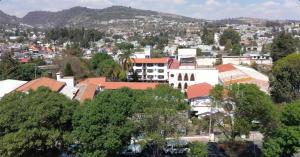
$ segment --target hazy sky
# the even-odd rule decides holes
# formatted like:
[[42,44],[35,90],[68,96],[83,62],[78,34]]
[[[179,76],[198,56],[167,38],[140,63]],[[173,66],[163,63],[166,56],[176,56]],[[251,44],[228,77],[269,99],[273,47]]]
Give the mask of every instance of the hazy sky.
[[92,8],[103,8],[115,5],[119,5],[130,6],[136,8],[152,10],[188,16],[192,17],[208,19],[219,19],[233,17],[255,17],[271,19],[295,19],[300,20],[300,0],[0,0],[0,10],[1,10],[11,15],[15,15],[21,17],[30,11],[43,10],[52,11],[56,11],[76,6],[82,6]]

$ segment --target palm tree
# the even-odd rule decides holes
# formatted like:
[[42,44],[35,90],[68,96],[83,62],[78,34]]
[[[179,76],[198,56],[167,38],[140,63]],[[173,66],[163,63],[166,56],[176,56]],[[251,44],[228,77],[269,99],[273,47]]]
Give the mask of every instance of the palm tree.
[[133,63],[133,59],[132,61],[131,57],[133,53],[134,52],[129,49],[125,49],[127,50],[124,50],[122,54],[119,55],[119,59],[122,67],[122,70],[127,71],[132,68]]

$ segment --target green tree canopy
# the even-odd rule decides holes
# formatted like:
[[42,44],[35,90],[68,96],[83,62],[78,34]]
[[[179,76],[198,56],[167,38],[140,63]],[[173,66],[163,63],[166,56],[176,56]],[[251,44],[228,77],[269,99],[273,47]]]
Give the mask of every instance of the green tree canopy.
[[113,91],[109,90],[103,92],[98,95],[91,101],[85,103],[84,106],[75,113],[73,123],[74,127],[74,131],[73,133],[76,140],[79,144],[79,147],[76,151],[76,155],[82,157],[97,157],[114,156],[127,145],[130,141],[130,139],[133,134],[135,129],[133,123],[129,118],[133,113],[132,107],[135,103],[137,98],[133,91],[126,88],[122,89],[116,90]]
[[224,46],[228,41],[229,40],[231,41],[232,45],[239,44],[240,44],[240,42],[241,38],[239,33],[232,28],[229,28],[225,30],[224,31],[220,38],[220,45]]
[[205,28],[204,26],[202,35],[201,37],[202,43],[206,45],[210,45],[214,44],[214,33],[211,29],[210,31],[206,26]]
[[284,102],[290,102],[292,101],[300,98],[300,85],[299,87],[300,81],[300,55],[298,54],[291,54],[281,59],[276,62],[272,69],[272,75],[270,78],[270,80],[271,94],[274,100],[279,103]]
[[188,153],[188,157],[208,157],[208,145],[200,142],[195,142],[191,144],[190,148],[190,152]]
[[286,105],[283,110],[281,114],[281,119],[280,117],[281,122],[280,126],[275,130],[273,131],[274,133],[269,136],[266,137],[265,140],[263,147],[263,155],[266,157],[291,157],[300,150],[300,118],[299,114],[300,110],[300,101],[296,101],[296,102]]
[[[266,134],[269,134],[276,125],[276,114],[271,98],[259,89],[256,85],[248,84],[235,84],[227,88],[220,86],[216,86],[211,93],[211,96],[214,98],[216,106],[223,107],[225,111],[226,111],[224,115],[218,116],[215,117],[216,124],[221,130],[224,134],[229,140],[234,141],[236,136],[244,134],[248,135],[250,130],[255,128],[261,131]],[[228,93],[225,95],[223,94]]]
[[13,157],[49,156],[53,156],[66,148],[70,142],[70,135],[72,128],[72,116],[77,103],[70,100],[63,95],[51,91],[45,88],[40,88],[35,91],[31,91],[27,94],[18,92],[7,95],[2,98],[0,102],[0,156]]
[[273,39],[273,42],[271,46],[271,56],[273,60],[273,62],[275,62],[280,59],[288,55],[296,52],[296,44],[294,39],[291,34],[285,32],[281,32],[280,34]]

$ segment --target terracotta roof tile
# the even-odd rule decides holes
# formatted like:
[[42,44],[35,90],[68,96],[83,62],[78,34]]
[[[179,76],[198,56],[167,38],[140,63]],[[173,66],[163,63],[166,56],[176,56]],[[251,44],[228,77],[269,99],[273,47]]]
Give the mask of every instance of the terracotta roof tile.
[[210,84],[206,83],[199,83],[201,84],[191,85],[193,86],[188,86],[187,91],[187,95],[188,99],[191,99],[200,97],[204,97],[209,96],[210,92],[211,91],[213,87]]
[[17,91],[25,92],[31,90],[35,90],[39,88],[40,87],[47,87],[51,90],[57,92],[61,90],[65,85],[65,83],[63,82],[56,81],[56,80],[44,77],[40,78],[39,78],[31,81],[18,88]]
[[135,82],[104,82],[106,83],[101,83],[103,84],[99,85],[105,89],[112,89],[112,90],[121,88],[125,87],[136,90],[145,90],[150,88],[152,89],[157,87],[158,83],[151,83]]
[[94,98],[95,95],[98,88],[98,86],[94,84],[90,83],[81,83],[77,86],[79,87],[79,92],[77,94],[76,99],[77,99],[81,102],[83,102],[87,100],[92,100],[90,99]]
[[170,58],[164,57],[166,58],[136,58],[131,60],[135,63],[154,63],[152,64],[164,63],[164,64],[168,63],[169,59]]
[[220,72],[225,72],[235,70],[236,70],[238,69],[231,64],[223,64],[221,65],[220,65],[216,67],[219,71]]
[[175,59],[172,59],[169,66],[169,69],[178,69],[180,65],[179,61]]
[[94,78],[88,78],[80,82],[81,83],[90,83],[96,85],[98,85],[107,81],[106,78],[107,77],[98,77]]

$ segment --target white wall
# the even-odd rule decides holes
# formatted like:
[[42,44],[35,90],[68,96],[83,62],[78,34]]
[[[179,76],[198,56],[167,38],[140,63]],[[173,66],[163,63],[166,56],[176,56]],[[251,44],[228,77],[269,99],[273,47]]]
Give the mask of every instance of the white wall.
[[[201,83],[205,83],[205,82],[212,85],[213,86],[219,83],[218,74],[218,70],[211,68],[213,69],[192,69],[194,70],[186,69],[169,69],[169,84],[175,86],[173,87],[178,88],[178,84],[181,83],[182,87],[182,89],[184,88],[184,84],[187,83],[188,86],[197,84]],[[189,81],[184,81],[185,73],[186,75],[187,73]],[[180,81],[179,82],[178,77],[180,73],[182,76],[182,81]],[[195,80],[196,81],[191,81],[191,75],[194,74]]]

